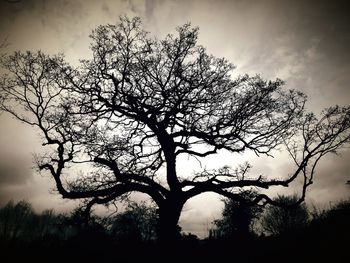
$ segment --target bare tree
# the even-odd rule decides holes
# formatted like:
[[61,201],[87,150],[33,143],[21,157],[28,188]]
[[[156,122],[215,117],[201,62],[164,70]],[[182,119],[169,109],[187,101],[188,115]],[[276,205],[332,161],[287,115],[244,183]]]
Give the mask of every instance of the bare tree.
[[299,197],[295,196],[279,196],[275,198],[275,201],[282,205],[280,206],[267,206],[265,213],[261,220],[262,228],[270,234],[275,235],[291,234],[294,231],[299,231],[307,227],[310,217],[308,210],[305,203],[295,206],[294,204],[298,201]]
[[[61,55],[49,56],[39,52],[15,53],[2,59],[2,65],[8,73],[1,76],[1,109],[12,114],[18,119],[38,129],[41,133],[46,152],[38,161],[39,170],[47,170],[55,180],[58,192],[65,198],[86,200],[87,212],[95,204],[107,204],[132,192],[141,192],[150,196],[159,208],[159,238],[170,239],[176,236],[178,219],[185,202],[196,195],[207,192],[213,192],[238,201],[245,198],[239,192],[250,187],[264,189],[275,186],[286,187],[297,178],[303,178],[303,189],[299,202],[303,200],[307,186],[311,184],[317,163],[326,153],[335,152],[349,141],[349,108],[333,107],[325,110],[318,120],[315,115],[305,112],[306,96],[296,90],[282,90],[283,80],[267,81],[258,76],[251,77],[247,75],[233,78],[230,74],[235,67],[225,59],[208,55],[203,47],[197,44],[198,29],[186,24],[177,28],[177,35],[168,35],[162,40],[150,38],[142,28],[140,19],[123,17],[118,25],[99,26],[91,35],[93,59],[83,61],[78,68],[71,67]],[[274,150],[285,145],[296,166],[295,171],[280,179],[250,175],[250,164],[245,164],[236,169],[226,167],[216,170],[204,170],[184,178],[178,177],[177,160],[180,155],[188,155],[199,159],[219,152],[240,153],[251,151],[257,155],[273,156]],[[261,204],[275,202],[262,192],[248,201]],[[77,173],[80,164],[85,173]]]

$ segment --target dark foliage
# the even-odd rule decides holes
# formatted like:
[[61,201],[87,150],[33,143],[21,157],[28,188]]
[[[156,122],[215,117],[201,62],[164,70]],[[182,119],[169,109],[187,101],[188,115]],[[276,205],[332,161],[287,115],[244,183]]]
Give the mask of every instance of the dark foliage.
[[[69,235],[53,235],[43,238],[32,230],[40,228],[40,222],[36,221],[30,227],[26,226],[27,231],[21,231],[27,233],[31,231],[30,237],[26,235],[17,235],[15,239],[7,239],[1,238],[1,262],[108,262],[134,262],[139,260],[157,262],[165,259],[178,260],[207,260],[225,261],[229,259],[233,261],[258,262],[286,262],[306,261],[310,262],[319,261],[346,262],[348,258],[348,246],[350,239],[350,201],[345,201],[338,204],[326,211],[318,212],[303,231],[285,232],[281,235],[244,238],[240,239],[215,239],[199,240],[192,234],[183,235],[183,240],[168,246],[151,241],[145,242],[119,242],[114,239],[112,232],[108,232],[108,227],[96,227],[97,222],[79,226],[75,223],[75,227],[80,228]],[[11,203],[0,209],[1,218],[0,225],[13,219],[13,214],[21,210],[20,214],[28,210],[29,205],[23,201],[17,204]],[[76,211],[69,216],[64,216],[65,220],[57,220],[63,217],[51,213],[51,223],[47,224],[52,231],[55,227],[72,229],[72,222],[78,222],[82,222]],[[22,216],[10,229],[20,226],[30,217]],[[39,217],[44,214],[37,214],[33,212],[24,214]],[[59,226],[55,225],[59,221]]]
[[156,232],[156,228],[158,220],[158,216],[156,208],[150,207],[143,203],[139,204],[134,202],[131,202],[123,213],[119,213],[114,217],[112,219],[112,225],[110,231],[111,234],[114,239],[120,242],[146,242],[155,241],[157,238]]
[[[257,219],[262,211],[262,207],[255,204],[244,202],[246,201],[237,201],[229,199],[224,200],[225,205],[222,214],[222,218],[214,221],[215,228],[210,230],[210,238],[223,239],[234,239],[238,240],[250,237],[253,233],[251,226],[254,220]],[[250,198],[245,199],[252,199],[253,196],[257,194],[256,192],[248,191],[243,193],[242,192],[242,196],[250,196]]]
[[282,206],[268,206],[261,220],[261,224],[264,231],[265,231],[269,234],[276,235],[281,235],[294,232],[295,231],[300,231],[304,230],[309,222],[310,216],[307,208],[305,203],[295,205],[299,197],[295,196],[279,196],[274,200]]

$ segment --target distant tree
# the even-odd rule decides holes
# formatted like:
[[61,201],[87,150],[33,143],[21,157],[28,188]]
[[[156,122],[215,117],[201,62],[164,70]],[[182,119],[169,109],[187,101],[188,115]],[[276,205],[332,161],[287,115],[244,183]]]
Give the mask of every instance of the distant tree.
[[282,206],[267,206],[264,216],[262,217],[261,224],[263,229],[270,234],[275,235],[280,235],[290,233],[306,228],[310,220],[310,216],[307,208],[304,202],[303,203],[296,205],[298,197],[294,195],[292,196],[279,196],[274,200]]
[[[45,152],[38,160],[39,169],[50,173],[55,180],[57,189],[63,198],[86,200],[87,212],[96,204],[106,204],[133,192],[141,192],[152,198],[159,208],[159,237],[165,240],[178,238],[177,224],[183,207],[187,200],[206,192],[213,192],[236,201],[243,201],[262,204],[275,202],[264,193],[257,195],[251,200],[244,200],[239,189],[252,187],[264,189],[275,186],[287,187],[294,180],[301,177],[303,181],[302,193],[298,202],[304,199],[307,187],[312,183],[317,163],[327,154],[336,152],[349,142],[350,108],[337,106],[326,109],[319,118],[305,110],[306,96],[299,91],[282,89],[283,80],[265,81],[259,76],[251,77],[247,75],[232,78],[231,73],[235,67],[225,59],[208,55],[204,47],[197,45],[198,29],[186,24],[177,28],[177,35],[168,35],[162,40],[151,38],[142,28],[140,19],[123,17],[118,25],[99,26],[91,35],[92,59],[82,61],[79,67],[70,66],[61,55],[51,56],[38,52],[19,52],[1,57],[2,73],[0,80],[0,108],[40,131]],[[179,177],[177,157],[185,155],[199,159],[219,153],[242,153],[250,151],[258,155],[271,156],[284,145],[295,163],[295,170],[278,179],[259,175],[249,175],[250,163],[236,169],[225,168],[214,170],[203,170],[183,178]],[[77,175],[76,170],[86,171]]]
[[216,238],[235,239],[240,239],[248,237],[253,233],[251,227],[255,219],[257,219],[262,210],[262,208],[256,204],[243,201],[252,199],[258,194],[253,191],[247,191],[240,194],[246,199],[238,201],[230,199],[224,199],[224,208],[222,214],[222,218],[214,221],[215,228],[212,233]]
[[60,222],[59,223],[59,218],[54,212],[51,208],[50,210],[45,210],[41,213],[37,215],[35,215],[35,219],[33,223],[33,227],[35,232],[34,237],[41,240],[51,235],[53,236],[53,235],[57,236],[58,235],[57,226]]
[[134,202],[130,202],[128,206],[124,212],[118,214],[112,219],[113,223],[111,229],[111,234],[116,240],[121,241],[136,241],[140,242],[151,241],[156,239],[156,228],[158,217],[156,209],[153,207],[148,206],[144,203],[139,204]]
[[29,203],[25,201],[21,201],[15,204],[13,201],[9,201],[4,207],[0,209],[0,238],[3,240],[8,241],[20,239],[28,239],[30,235],[31,230],[33,229],[34,213],[33,209]]

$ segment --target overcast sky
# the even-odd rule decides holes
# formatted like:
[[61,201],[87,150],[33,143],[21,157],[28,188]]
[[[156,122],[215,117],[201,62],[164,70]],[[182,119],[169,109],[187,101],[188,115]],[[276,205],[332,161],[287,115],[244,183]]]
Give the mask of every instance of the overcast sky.
[[[15,50],[42,50],[48,54],[63,53],[72,64],[77,64],[79,59],[90,57],[89,44],[89,35],[94,28],[101,24],[116,23],[119,15],[140,16],[147,31],[160,38],[169,33],[174,32],[175,27],[188,22],[200,28],[199,43],[207,48],[208,52],[218,57],[225,57],[237,66],[236,73],[258,74],[267,79],[281,78],[286,81],[286,88],[299,89],[309,96],[308,109],[318,112],[323,108],[336,104],[343,105],[350,105],[350,18],[346,1],[284,1],[280,0],[186,1],[159,1],[155,0],[141,1],[122,0],[118,1],[62,0],[0,0],[0,42],[5,39],[8,45],[3,51],[10,53]],[[52,193],[53,182],[49,177],[39,175],[33,168],[32,154],[41,150],[37,132],[5,115],[1,114],[0,122],[0,206],[12,199],[16,200],[25,199],[31,202],[38,211],[53,207],[60,212],[73,205],[67,201],[63,201],[57,194]],[[315,183],[310,187],[308,201],[323,205],[350,197],[350,186],[344,183],[350,179],[350,150],[344,150],[341,156],[331,156],[320,165]],[[197,197],[186,205],[181,220],[183,229],[197,233],[205,231],[213,219],[218,217],[221,207],[217,197],[208,195]],[[288,165],[287,160],[283,157],[279,159],[257,161],[255,168],[268,173],[281,174]],[[219,159],[224,164],[230,157]]]

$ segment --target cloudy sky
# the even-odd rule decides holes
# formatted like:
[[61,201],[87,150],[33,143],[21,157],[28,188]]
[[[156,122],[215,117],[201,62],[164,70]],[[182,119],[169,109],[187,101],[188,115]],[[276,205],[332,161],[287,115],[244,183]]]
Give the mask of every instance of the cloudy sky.
[[[0,0],[0,42],[5,41],[9,45],[1,51],[9,53],[15,50],[41,50],[49,54],[64,53],[68,61],[76,65],[81,58],[90,58],[89,43],[89,35],[94,28],[101,24],[116,23],[119,15],[140,16],[147,31],[160,38],[169,33],[174,32],[174,28],[187,22],[200,28],[199,43],[207,48],[208,52],[218,57],[225,57],[237,66],[236,73],[258,74],[267,79],[281,78],[287,82],[286,88],[299,89],[309,96],[308,109],[318,112],[323,108],[336,104],[343,105],[350,105],[350,18],[346,1],[296,1],[270,0],[194,1],[122,0],[118,1],[66,0]],[[61,212],[74,204],[63,200],[53,191],[53,183],[50,178],[38,174],[33,167],[32,158],[34,153],[40,151],[39,134],[5,114],[0,114],[0,206],[11,199],[16,200],[25,199],[31,202],[38,211],[53,207]],[[350,186],[344,183],[350,179],[350,150],[344,150],[341,156],[331,156],[320,165],[315,183],[310,187],[308,201],[323,205],[350,197]],[[187,204],[181,219],[181,223],[185,230],[197,233],[206,231],[213,219],[218,217],[221,206],[217,197],[207,195],[196,198]],[[284,171],[288,164],[285,158],[269,160],[257,161],[256,169],[277,174]],[[196,218],[195,222],[189,218]]]

